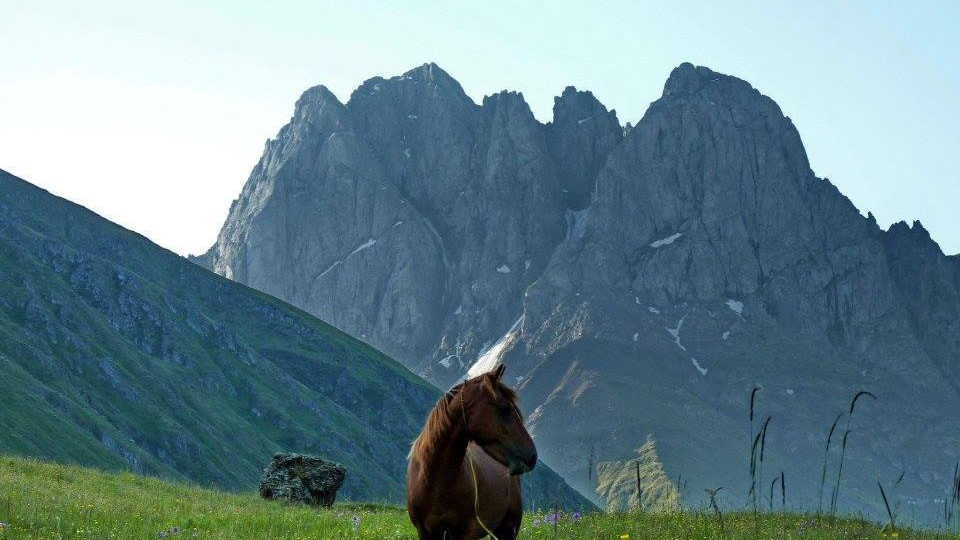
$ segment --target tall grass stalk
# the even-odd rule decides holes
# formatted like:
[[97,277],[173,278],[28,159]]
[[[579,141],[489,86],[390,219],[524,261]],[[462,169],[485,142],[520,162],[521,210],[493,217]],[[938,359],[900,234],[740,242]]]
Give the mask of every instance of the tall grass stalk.
[[837,426],[844,414],[841,412],[835,419],[829,431],[826,442],[822,467],[820,487],[819,490],[817,515],[822,514],[822,505],[827,469],[829,454],[832,438],[835,432]]
[[883,502],[885,506],[889,521],[891,531],[896,531],[896,523],[895,516],[890,506],[888,498],[884,489],[881,482],[878,479],[877,484],[881,494]]
[[640,466],[639,461],[637,461],[636,466],[636,484],[637,506],[638,511],[642,513],[644,511],[643,500],[643,492],[641,483]]
[[718,519],[720,529],[722,538],[726,539],[726,533],[723,519],[723,515],[716,501],[716,496],[723,488],[723,486],[712,489],[707,489],[705,490],[709,497],[710,505]]
[[748,503],[752,504],[755,511],[756,509],[756,500],[755,495],[756,491],[755,474],[755,458],[757,443],[758,443],[754,436],[754,424],[756,397],[757,393],[760,391],[760,387],[754,386],[750,394],[748,412],[751,448],[749,460],[749,472],[751,480],[751,485],[748,492]]
[[784,472],[785,471],[781,470],[780,475],[781,499],[781,504],[784,511],[786,510],[786,498],[785,477]]
[[[763,478],[763,466],[765,454],[765,443],[768,430],[769,424],[772,419],[772,415],[769,415],[766,419],[758,435],[759,439],[759,458],[756,465],[757,473],[757,484],[762,486]],[[762,507],[762,495],[761,493],[759,502]]]
[[[944,513],[945,527],[948,532],[953,527],[956,514],[956,510],[960,507],[960,461],[958,461],[955,467],[948,495],[944,500]],[[960,520],[958,520],[957,525],[958,532],[960,532]]]
[[591,449],[588,458],[588,482],[592,487],[592,478],[594,466],[595,454],[595,446],[591,444]]
[[780,476],[776,476],[771,482],[769,492],[769,507],[768,511],[772,513],[773,511],[774,495],[774,491],[776,487],[780,480]]
[[876,396],[870,392],[862,390],[855,394],[850,404],[842,443],[840,460],[839,462],[836,481],[831,500],[831,515],[835,515],[838,502],[843,469],[848,439],[851,432],[851,424],[856,404],[861,397],[869,397],[876,401]]

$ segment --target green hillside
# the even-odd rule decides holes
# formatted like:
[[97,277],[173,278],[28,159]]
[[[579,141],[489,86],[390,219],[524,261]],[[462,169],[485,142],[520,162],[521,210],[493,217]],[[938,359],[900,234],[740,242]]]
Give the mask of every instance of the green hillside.
[[0,451],[192,481],[232,489],[251,489],[273,453],[282,450],[316,453],[345,464],[350,472],[342,494],[372,500],[400,499],[407,449],[437,391],[386,356],[326,324],[278,300],[215,275],[86,210],[0,171],[0,365],[5,389],[0,395]]
[[[274,298],[214,274],[85,209],[0,170],[0,367],[5,387],[0,394],[0,452],[188,481],[233,490],[252,490],[273,453],[281,450],[314,453],[344,464],[349,472],[340,496],[357,500],[402,501],[407,449],[440,392],[385,355],[305,313]],[[591,506],[547,467],[540,467],[526,480],[530,504],[560,504],[569,507]]]
[[[228,494],[126,474],[115,475],[0,456],[0,521],[9,524],[0,534],[1,539],[98,540],[144,540],[156,538],[246,540],[277,538],[304,540],[415,540],[416,536],[404,510],[398,507],[341,503],[327,510],[264,501],[252,494]],[[957,536],[902,530],[895,532],[865,521],[776,514],[724,514],[723,534],[716,516],[703,512],[651,514],[591,514],[576,517],[562,513],[556,528],[546,522],[550,516],[541,512],[526,514],[520,535],[521,539],[553,540],[658,539],[708,540],[724,537],[728,540],[767,538],[819,540],[834,539],[931,539]]]

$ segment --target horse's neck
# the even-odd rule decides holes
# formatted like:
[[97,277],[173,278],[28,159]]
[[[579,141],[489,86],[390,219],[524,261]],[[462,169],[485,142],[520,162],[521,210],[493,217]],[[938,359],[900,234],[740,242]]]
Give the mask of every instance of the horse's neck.
[[448,474],[459,470],[462,466],[467,452],[468,440],[465,423],[459,411],[457,417],[438,438],[439,443],[425,456],[423,465],[432,475],[444,471],[439,474]]

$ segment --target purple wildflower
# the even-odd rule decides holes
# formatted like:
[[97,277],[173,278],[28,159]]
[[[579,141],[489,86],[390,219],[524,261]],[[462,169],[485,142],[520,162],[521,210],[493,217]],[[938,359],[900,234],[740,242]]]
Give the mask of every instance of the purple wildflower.
[[544,519],[545,522],[550,524],[554,524],[558,522],[560,518],[559,514],[557,513],[551,513],[553,514],[548,514]]
[[531,523],[531,525],[533,528],[537,528],[538,527],[541,525],[541,522],[539,518],[535,518]]
[[572,515],[572,519],[575,521],[577,521],[581,519],[581,514],[579,511],[575,511]]

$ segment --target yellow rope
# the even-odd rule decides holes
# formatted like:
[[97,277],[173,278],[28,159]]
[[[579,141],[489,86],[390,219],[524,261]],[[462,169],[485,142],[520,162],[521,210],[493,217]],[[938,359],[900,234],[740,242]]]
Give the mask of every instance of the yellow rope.
[[497,536],[486,526],[480,517],[479,512],[479,485],[473,458],[469,454],[469,450],[468,448],[467,455],[471,468],[475,490],[475,517],[480,525],[487,534],[495,540],[499,540]]
[[[474,461],[469,450],[469,439],[468,442],[468,446],[465,451],[466,456],[470,466],[474,486],[475,496],[475,518],[485,532],[494,540],[499,540],[497,536],[487,527],[480,517],[479,512],[479,484]],[[460,398],[464,426],[466,429],[466,416],[463,396],[461,392],[461,400]]]

